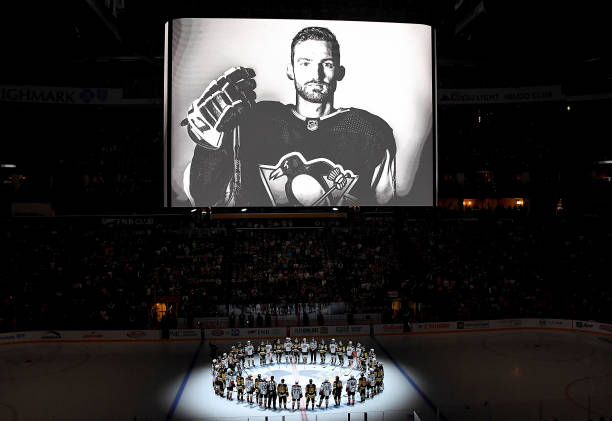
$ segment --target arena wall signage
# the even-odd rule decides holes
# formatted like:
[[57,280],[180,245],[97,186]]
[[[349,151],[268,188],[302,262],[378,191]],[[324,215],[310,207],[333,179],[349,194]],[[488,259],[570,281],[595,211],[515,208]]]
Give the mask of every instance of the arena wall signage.
[[[346,21],[184,18],[171,21],[166,26],[164,120],[166,153],[165,204],[174,207],[210,206],[227,207],[305,207],[362,205],[387,206],[434,206],[436,202],[436,136],[435,109],[436,99],[434,33],[430,26],[421,24]],[[380,74],[379,61],[371,57],[384,57],[385,69],[398,69],[402,74],[400,83],[394,78],[372,76]]]

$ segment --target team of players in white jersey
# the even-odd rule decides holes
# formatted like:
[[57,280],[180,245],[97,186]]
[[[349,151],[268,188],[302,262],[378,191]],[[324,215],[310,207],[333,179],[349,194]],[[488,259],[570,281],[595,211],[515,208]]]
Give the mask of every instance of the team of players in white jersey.
[[[292,409],[299,408],[299,401],[306,396],[306,410],[311,402],[313,411],[318,388],[311,378],[303,390],[297,380],[290,390],[283,378],[278,385],[273,376],[263,379],[259,373],[255,379],[251,374],[243,375],[243,371],[255,366],[255,358],[259,358],[259,366],[276,363],[307,364],[317,364],[317,353],[321,364],[326,364],[329,353],[331,365],[344,366],[345,356],[348,363],[347,367],[360,370],[360,376],[357,380],[352,374],[347,381],[346,390],[348,399],[347,404],[355,405],[355,392],[359,392],[362,402],[383,391],[384,370],[381,362],[376,359],[374,349],[368,350],[359,343],[354,347],[352,341],[348,341],[348,345],[343,345],[342,341],[337,342],[333,338],[328,345],[323,338],[319,343],[313,337],[309,343],[305,337],[301,343],[296,338],[293,343],[288,337],[283,344],[279,338],[275,341],[263,341],[256,347],[248,340],[244,346],[240,343],[231,347],[230,353],[225,353],[218,359],[212,361],[213,386],[217,395],[232,400],[234,388],[237,393],[237,400],[244,401],[244,394],[248,403],[275,409],[278,400],[279,409],[287,409],[287,398],[291,399]],[[327,377],[318,389],[319,399],[318,407],[322,407],[323,400],[327,409],[330,395],[334,397],[335,406],[340,406],[343,385],[338,375],[332,385]]]

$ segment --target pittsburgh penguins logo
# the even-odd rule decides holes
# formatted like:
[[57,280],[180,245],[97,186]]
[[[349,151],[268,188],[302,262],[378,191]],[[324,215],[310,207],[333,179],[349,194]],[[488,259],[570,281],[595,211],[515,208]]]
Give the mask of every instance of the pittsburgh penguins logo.
[[274,206],[337,206],[355,203],[357,199],[349,194],[359,177],[350,170],[345,170],[342,166],[324,158],[307,161],[300,152],[292,152],[283,156],[275,166],[265,165],[259,165],[261,177],[271,201]]

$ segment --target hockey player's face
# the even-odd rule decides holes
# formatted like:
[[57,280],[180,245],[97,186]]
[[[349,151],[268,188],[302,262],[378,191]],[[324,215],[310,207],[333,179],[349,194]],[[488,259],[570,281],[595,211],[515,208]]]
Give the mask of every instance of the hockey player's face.
[[307,40],[295,45],[294,50],[293,70],[294,82],[296,90],[301,97],[309,102],[320,103],[326,102],[332,97],[336,87],[339,65],[332,55],[332,45],[329,41]]

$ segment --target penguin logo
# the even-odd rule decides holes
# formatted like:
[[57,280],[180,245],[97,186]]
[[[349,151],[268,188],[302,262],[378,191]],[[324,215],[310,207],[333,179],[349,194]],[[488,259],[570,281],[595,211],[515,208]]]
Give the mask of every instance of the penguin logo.
[[276,166],[264,165],[259,165],[260,175],[273,206],[337,206],[356,203],[357,198],[349,194],[359,177],[350,170],[345,170],[342,166],[324,158],[307,161],[300,152],[292,152],[281,157]]

